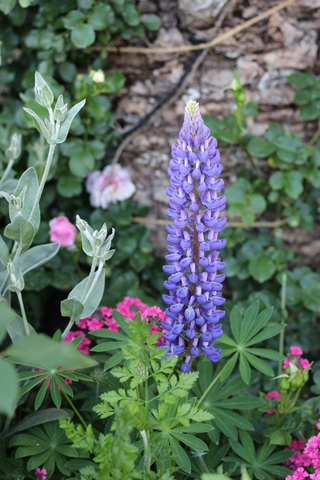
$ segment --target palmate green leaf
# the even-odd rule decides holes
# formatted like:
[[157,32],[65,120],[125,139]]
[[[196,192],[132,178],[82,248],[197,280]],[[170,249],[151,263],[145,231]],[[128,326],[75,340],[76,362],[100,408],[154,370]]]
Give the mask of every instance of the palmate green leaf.
[[258,356],[259,356],[272,360],[277,361],[281,361],[285,359],[285,356],[273,350],[260,348],[248,348],[245,350],[253,355]]
[[230,376],[237,362],[239,355],[238,351],[237,353],[232,356],[226,363],[223,367],[220,378],[222,382]]
[[36,397],[34,407],[35,411],[39,409],[43,402],[49,386],[50,380],[50,378],[47,378],[42,385]]
[[246,356],[243,351],[240,355],[240,359],[239,366],[240,374],[244,382],[248,385],[250,381],[251,375],[251,371],[250,366],[246,358]]
[[[26,433],[15,435],[12,439],[10,445],[19,447],[17,451],[17,457],[21,458],[30,456],[26,467],[32,470],[38,467],[46,468],[48,477],[51,477],[57,466],[62,474],[69,476],[70,470],[65,467],[66,459],[65,455],[61,453],[65,450],[67,456],[70,456],[71,450],[70,442],[65,435],[62,429],[60,429],[57,421],[46,423],[40,426],[33,427]],[[78,453],[76,449],[72,449],[72,454],[73,458],[78,458]]]
[[127,337],[121,333],[106,329],[99,329],[90,332],[90,335],[96,336],[102,338],[110,338],[115,340],[124,341],[122,342],[127,341]]
[[253,302],[247,309],[244,314],[242,323],[240,319],[241,325],[241,329],[239,337],[239,343],[245,343],[250,337],[251,339],[251,330],[253,326],[255,323],[259,310],[259,300]]
[[27,393],[29,391],[37,385],[45,380],[47,376],[47,374],[42,372],[37,372],[37,377],[24,385],[24,386],[20,388],[18,395],[20,397]]
[[210,425],[201,423],[192,423],[188,426],[178,427],[174,429],[175,432],[182,433],[203,433],[211,431],[214,428]]
[[68,370],[75,370],[94,366],[98,363],[88,356],[83,354],[70,343],[58,343],[42,334],[21,338],[13,345],[7,349],[7,354],[11,361],[24,365],[50,370],[62,367]]
[[244,354],[248,362],[257,370],[266,375],[270,376],[274,376],[274,372],[270,365],[268,364],[264,361],[258,358],[251,354],[246,350]]
[[18,379],[16,371],[13,365],[0,357],[0,376],[2,384],[6,388],[2,390],[0,397],[0,413],[3,413],[11,417],[13,416],[18,395]]
[[128,342],[123,342],[117,341],[119,342],[105,342],[101,343],[90,349],[90,351],[95,352],[106,352],[121,348],[122,346],[126,346]]
[[242,317],[241,312],[238,306],[235,306],[232,310],[230,314],[230,324],[233,335],[235,339],[239,344],[240,342],[240,333],[241,329]]
[[246,346],[248,346],[248,347],[257,343],[259,343],[280,333],[283,328],[285,328],[285,325],[277,324],[279,325],[273,325],[265,329],[258,334],[248,342],[247,342]]
[[250,340],[258,331],[264,327],[271,317],[274,309],[273,307],[269,307],[261,312],[257,317],[255,320],[254,324],[251,325],[250,333],[249,331],[248,334],[246,341]]
[[112,356],[109,360],[107,360],[104,366],[104,369],[105,371],[110,369],[122,362],[123,359],[124,361],[125,356],[123,352],[121,351]]
[[126,334],[129,338],[131,337],[132,339],[133,335],[132,331],[129,326],[132,321],[125,318],[121,313],[116,310],[113,310],[113,317],[118,324],[119,324],[121,328]]
[[169,440],[172,450],[173,454],[176,456],[175,460],[179,467],[185,472],[189,474],[191,473],[191,464],[188,456],[186,452],[172,436],[169,436]]
[[37,412],[34,412],[26,416],[5,435],[3,436],[12,436],[12,435],[25,430],[29,430],[32,427],[63,418],[70,419],[69,413],[62,409],[50,408],[46,408],[48,409],[43,409]]
[[223,403],[223,408],[225,409],[229,409],[233,410],[235,409],[244,410],[248,409],[249,410],[253,409],[258,408],[265,404],[265,401],[259,398],[251,396],[245,396],[243,397],[236,397],[229,399],[225,399]]
[[171,435],[182,443],[183,443],[194,450],[200,452],[206,451],[209,449],[208,448],[205,442],[198,438],[194,436],[183,433],[178,432],[174,429],[170,431]]

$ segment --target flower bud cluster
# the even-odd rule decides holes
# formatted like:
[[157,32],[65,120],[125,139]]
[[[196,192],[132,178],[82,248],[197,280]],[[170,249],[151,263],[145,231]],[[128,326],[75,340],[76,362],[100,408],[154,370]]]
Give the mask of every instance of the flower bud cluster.
[[186,104],[184,123],[179,135],[178,143],[172,146],[172,157],[168,171],[171,186],[166,190],[170,199],[167,214],[172,223],[167,225],[168,254],[165,258],[169,264],[163,267],[164,272],[170,275],[164,283],[165,288],[169,290],[169,295],[163,295],[163,300],[169,306],[166,310],[168,321],[162,322],[162,326],[168,332],[164,335],[168,351],[167,355],[178,355],[185,352],[185,362],[182,366],[182,371],[189,371],[192,358],[203,352],[210,361],[217,362],[222,350],[214,348],[214,341],[222,335],[222,326],[218,323],[226,313],[218,308],[226,302],[221,293],[224,275],[219,272],[226,267],[219,257],[219,251],[225,247],[227,241],[218,238],[218,234],[225,228],[226,218],[219,219],[219,214],[225,209],[226,203],[225,196],[218,196],[224,185],[223,180],[218,178],[222,170],[216,139],[211,136],[209,128],[205,126],[197,102],[190,101]]
[[112,229],[112,233],[107,237],[107,233],[108,233],[106,224],[104,224],[100,230],[101,231],[93,230],[87,222],[83,220],[77,214],[76,219],[76,224],[80,232],[82,240],[82,247],[87,256],[98,258],[103,264],[112,257],[115,251],[116,250],[110,250],[111,242],[113,238],[115,233],[115,229]]
[[21,153],[21,148],[22,136],[23,135],[14,133],[11,138],[10,144],[5,153],[8,160],[14,160],[18,159]]
[[309,373],[311,366],[310,362],[306,359],[302,358],[303,352],[301,348],[297,346],[290,346],[290,353],[287,354],[287,359],[284,360],[283,364],[283,368],[285,373],[281,375],[281,379],[279,383],[279,389],[281,394],[290,393],[300,388],[308,381],[309,377]]

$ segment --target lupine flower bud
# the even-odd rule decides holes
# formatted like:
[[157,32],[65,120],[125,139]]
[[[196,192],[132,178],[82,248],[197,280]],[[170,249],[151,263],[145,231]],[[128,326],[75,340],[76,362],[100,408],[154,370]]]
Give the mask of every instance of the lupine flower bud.
[[170,199],[167,214],[173,225],[167,224],[168,253],[166,259],[169,264],[162,268],[169,276],[164,285],[170,294],[162,296],[164,301],[169,306],[166,310],[168,321],[162,323],[167,332],[164,336],[167,342],[162,345],[168,348],[168,355],[178,355],[184,353],[186,357],[182,368],[183,372],[189,372],[192,359],[202,352],[213,362],[218,362],[222,350],[214,348],[214,340],[222,335],[222,328],[218,323],[226,313],[218,308],[225,302],[221,292],[222,285],[225,275],[218,273],[226,267],[219,257],[219,252],[226,244],[225,239],[218,239],[218,235],[223,229],[226,223],[226,218],[219,219],[219,213],[225,209],[226,201],[225,196],[217,196],[224,184],[223,179],[217,179],[222,170],[216,139],[210,136],[210,129],[205,126],[197,102],[190,101],[186,104],[184,123],[179,135],[178,144],[172,145],[172,157],[168,171],[171,186],[166,190]]

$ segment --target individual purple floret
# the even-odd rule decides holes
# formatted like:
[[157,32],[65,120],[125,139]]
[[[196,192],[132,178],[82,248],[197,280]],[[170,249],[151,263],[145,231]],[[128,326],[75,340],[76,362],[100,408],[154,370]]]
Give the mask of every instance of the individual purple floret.
[[168,348],[167,356],[185,354],[185,361],[181,368],[183,372],[189,372],[192,359],[202,352],[213,362],[218,362],[222,350],[214,348],[214,341],[222,335],[222,326],[218,322],[226,315],[223,310],[218,309],[225,301],[221,292],[225,275],[218,273],[226,267],[219,257],[219,251],[225,247],[227,241],[218,238],[218,234],[225,228],[226,218],[217,218],[226,206],[225,196],[218,196],[224,185],[223,180],[218,178],[222,170],[216,138],[210,136],[210,129],[205,126],[201,116],[198,103],[189,100],[185,109],[185,116],[178,143],[172,146],[172,157],[168,171],[171,186],[167,190],[167,194],[170,198],[167,214],[174,224],[167,224],[168,253],[165,258],[169,264],[163,267],[164,272],[170,275],[164,283],[165,288],[169,291],[169,295],[163,295],[163,300],[169,307],[165,310],[169,322],[162,322],[162,327],[168,331],[164,336],[167,342],[162,345]]

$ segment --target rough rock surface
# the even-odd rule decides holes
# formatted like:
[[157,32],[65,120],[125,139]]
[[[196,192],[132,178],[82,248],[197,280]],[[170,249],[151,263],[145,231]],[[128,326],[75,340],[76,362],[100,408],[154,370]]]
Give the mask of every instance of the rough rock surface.
[[[234,107],[231,92],[224,90],[232,81],[234,68],[238,71],[241,80],[247,89],[247,99],[259,101],[259,114],[253,119],[249,119],[249,131],[261,136],[271,121],[281,122],[288,131],[298,132],[305,140],[309,140],[316,129],[315,122],[301,122],[297,109],[293,103],[294,91],[288,84],[285,77],[293,72],[307,70],[320,73],[318,34],[320,27],[320,0],[296,0],[290,7],[275,14],[210,50],[184,94],[173,104],[169,106],[133,139],[120,158],[120,163],[128,167],[137,186],[136,200],[151,206],[150,217],[165,220],[166,201],[165,189],[168,185],[167,169],[170,158],[170,146],[176,140],[183,118],[184,104],[190,97],[200,102],[202,115],[226,115]],[[128,80],[126,87],[118,102],[117,117],[128,129],[138,122],[175,86],[190,58],[190,53],[182,54],[164,54],[152,56],[132,55],[110,56],[110,61],[125,67]],[[140,3],[146,11],[161,14],[163,25],[153,43],[158,46],[190,44],[190,34],[203,41],[211,40],[210,34],[221,9],[225,6],[226,0],[160,0],[157,4],[153,2]],[[279,3],[277,0],[239,0],[224,22],[218,33],[225,31]],[[282,234],[285,241],[294,243],[309,260],[320,251],[319,231],[301,234],[298,230],[284,229]],[[222,162],[224,166],[224,178],[227,184],[235,180],[237,172],[246,165],[250,168],[245,154],[239,147],[222,148]],[[159,252],[164,250],[166,232],[164,227],[150,225]]]

